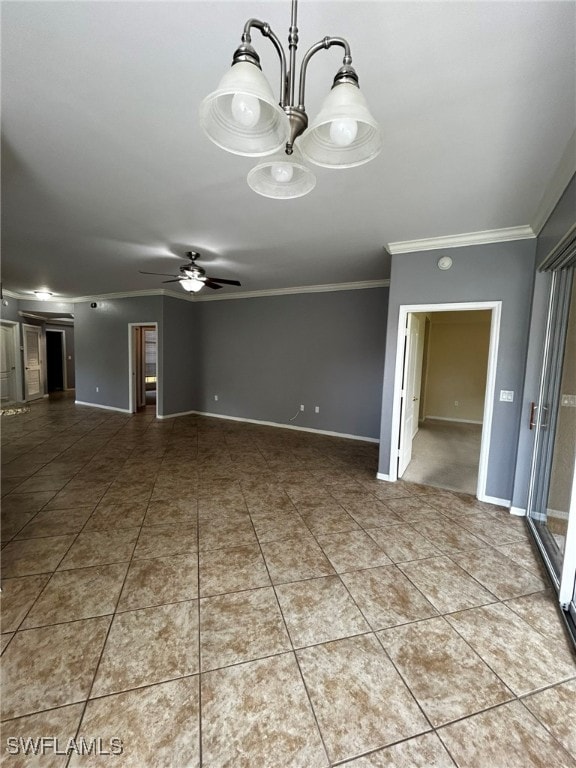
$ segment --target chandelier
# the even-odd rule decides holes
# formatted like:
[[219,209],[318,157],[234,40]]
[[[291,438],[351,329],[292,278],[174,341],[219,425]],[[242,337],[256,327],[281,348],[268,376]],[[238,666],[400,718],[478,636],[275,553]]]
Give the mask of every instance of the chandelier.
[[[218,88],[203,100],[200,107],[200,122],[208,137],[222,149],[238,155],[265,158],[248,173],[248,184],[258,194],[279,199],[299,197],[311,191],[316,183],[315,175],[304,161],[328,168],[349,168],[368,162],[380,152],[382,143],[379,126],[371,114],[360,89],[348,42],[341,37],[324,37],[306,52],[300,65],[298,98],[296,102],[296,58],[298,42],[297,13],[298,0],[292,0],[291,24],[288,39],[288,62],[284,48],[268,23],[252,18],[246,22],[239,46],[234,54],[231,68],[220,81]],[[331,90],[325,99],[317,116],[309,123],[305,107],[305,87],[308,63],[314,54],[337,45],[344,49],[343,63],[336,73]],[[261,69],[259,56],[251,43],[251,29],[257,29],[272,42],[280,60],[280,96],[278,101]]]

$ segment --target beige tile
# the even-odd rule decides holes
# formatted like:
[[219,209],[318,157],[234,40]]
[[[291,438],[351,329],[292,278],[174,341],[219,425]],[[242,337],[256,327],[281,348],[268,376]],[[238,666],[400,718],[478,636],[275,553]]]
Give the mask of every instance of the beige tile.
[[2,591],[0,595],[2,633],[18,630],[20,624],[48,581],[50,575],[44,575],[28,576],[2,580]]
[[260,543],[275,541],[309,535],[310,532],[300,515],[293,511],[283,512],[269,512],[251,511],[251,517],[257,537]]
[[3,543],[9,541],[32,520],[37,513],[33,512],[26,513],[18,511],[11,512],[2,509],[0,520],[0,538]]
[[110,621],[110,617],[102,617],[17,632],[3,655],[3,710],[2,717],[7,719],[84,700],[88,694],[104,642]]
[[81,531],[84,525],[92,513],[92,507],[75,507],[75,508],[59,510],[53,509],[42,510],[17,534],[16,539],[63,535],[73,533],[77,533]]
[[542,560],[536,549],[536,545],[529,541],[523,542],[516,542],[512,544],[501,545],[496,547],[498,551],[505,555],[513,561],[527,569],[543,575],[547,572],[546,571]]
[[462,568],[500,599],[505,599],[540,591],[548,585],[543,578],[519,565],[505,555],[492,548],[481,549],[458,554],[452,554],[452,559]]
[[7,633],[2,633],[0,636],[0,654],[3,653],[15,633],[13,632],[9,632]]
[[335,576],[325,577],[276,586],[277,595],[294,647],[302,647],[369,631],[369,627],[339,577]]
[[508,513],[507,516],[478,512],[464,516],[459,519],[459,524],[482,540],[492,545],[501,545],[526,540],[526,524],[524,519]]
[[138,538],[138,542],[133,555],[134,559],[144,559],[177,555],[194,555],[197,551],[197,529],[195,525],[178,526],[170,525],[158,526],[143,527]]
[[129,561],[134,550],[139,532],[139,528],[103,531],[88,531],[80,533],[60,565],[59,570],[80,568],[93,565],[108,564]]
[[535,629],[542,634],[553,638],[560,639],[563,620],[561,615],[556,592],[552,588],[547,590],[505,601],[506,605]]
[[43,508],[55,495],[55,491],[41,491],[43,492],[23,493],[13,492],[3,498],[2,507],[4,511],[17,512],[36,512]]
[[336,505],[334,506],[320,506],[312,508],[299,508],[300,513],[304,522],[313,534],[327,534],[351,531],[360,529],[358,523],[343,509]]
[[439,550],[430,542],[428,538],[419,533],[409,523],[381,528],[371,528],[366,531],[386,553],[393,562],[400,562],[421,559],[440,554]]
[[364,528],[372,528],[385,527],[401,523],[402,519],[381,501],[372,497],[367,501],[342,501],[342,506],[353,518],[358,524]]
[[198,672],[198,602],[194,600],[121,613],[115,616],[110,631],[90,697],[95,697],[178,678]]
[[411,495],[398,499],[389,499],[385,501],[386,506],[405,523],[413,523],[444,519],[440,512],[427,501],[428,497],[422,498]]
[[532,713],[572,756],[576,761],[576,730],[574,721],[576,710],[576,680],[571,680],[527,697],[522,701]]
[[127,568],[127,564],[109,565],[62,571],[55,573],[23,623],[23,628],[28,628],[112,614],[115,609]]
[[206,766],[228,766],[236,768],[254,768],[258,766],[281,766],[287,768],[326,768],[328,763],[304,686],[293,653],[250,662],[202,674],[201,688],[202,708],[202,745],[203,761]]
[[96,733],[107,744],[118,744],[111,739],[121,738],[122,756],[105,758],[95,755],[82,757],[74,755],[69,763],[71,767],[101,768],[105,764],[120,765],[124,768],[143,768],[148,765],[157,768],[199,768],[199,686],[197,675],[89,701],[86,710],[79,733],[79,738],[91,739]]
[[379,632],[378,635],[387,652],[432,724],[436,727],[502,703],[513,698],[512,694],[480,658],[446,621],[442,616]]
[[34,475],[21,482],[18,486],[17,493],[43,492],[52,491],[55,493],[63,488],[68,481],[68,477],[62,477],[57,475],[49,476],[40,476]]
[[367,755],[346,763],[346,768],[454,768],[455,765],[439,738],[433,733],[426,733],[421,735]]
[[[297,651],[298,659],[330,760],[339,761],[417,734],[429,729],[429,724],[375,637],[371,634],[348,638]],[[387,717],[382,718],[384,701]]]
[[272,583],[278,584],[333,574],[334,569],[318,544],[308,531],[307,535],[276,541],[263,542],[261,546]]
[[118,606],[118,611],[130,610],[198,598],[198,561],[197,554],[192,555],[177,555],[160,558],[133,560],[130,566]]
[[516,695],[522,695],[576,676],[576,660],[568,649],[558,641],[552,641],[540,634],[504,604],[493,604],[464,611],[447,617],[448,621],[463,637]]
[[[9,768],[65,768],[68,758],[66,751],[69,741],[75,738],[85,704],[74,704],[51,710],[26,716],[2,723],[2,729],[3,749],[0,758],[0,764]],[[44,753],[35,757],[32,752],[29,756],[24,756],[24,746],[30,738],[36,741],[44,736],[46,739]],[[8,751],[9,738],[21,750],[17,755]]]
[[440,613],[449,612],[493,602],[497,599],[455,563],[447,557],[443,556],[403,563],[397,565],[403,572],[421,591],[424,595]]
[[487,547],[486,543],[466,530],[455,522],[447,519],[438,520],[422,521],[413,523],[414,528],[425,537],[441,551],[446,554],[452,554],[467,550]]
[[373,629],[381,629],[437,615],[437,611],[425,598],[422,594],[402,572],[394,566],[385,566],[341,575],[342,579],[357,604]]
[[258,541],[248,512],[240,512],[228,513],[212,519],[199,519],[199,549],[202,551],[227,547],[256,545]]
[[201,552],[199,556],[200,572],[200,595],[204,597],[217,594],[256,588],[270,585],[270,579],[260,549],[257,545],[239,546]]
[[195,524],[197,520],[197,501],[166,500],[150,501],[144,520],[144,526],[165,524],[188,525]]
[[259,589],[200,599],[201,653],[203,671],[277,654],[291,649],[291,645],[274,592],[272,588]]
[[102,530],[137,527],[141,525],[147,510],[147,506],[145,502],[135,502],[128,501],[121,503],[102,502],[98,505],[90,517],[85,527],[85,531],[94,530]]
[[46,509],[59,509],[72,508],[78,506],[91,506],[94,508],[107,489],[109,484],[103,484],[98,486],[90,485],[82,487],[71,487],[67,486],[56,494],[52,494],[52,498],[47,505]]
[[128,499],[133,503],[141,502],[148,503],[153,489],[153,479],[147,481],[133,482],[124,482],[117,480],[110,486],[104,495],[100,499],[101,503],[113,505],[124,502]]
[[390,564],[391,560],[371,537],[363,531],[350,531],[346,533],[327,535],[318,535],[317,539],[320,545],[337,572],[356,570]]
[[511,768],[574,768],[574,760],[538,722],[519,701],[515,701],[439,729],[439,735],[458,765],[468,768],[486,768],[486,766],[505,766]]
[[7,544],[2,551],[2,578],[8,578],[49,572],[55,570],[75,539],[75,535],[66,535],[24,540],[12,541]]

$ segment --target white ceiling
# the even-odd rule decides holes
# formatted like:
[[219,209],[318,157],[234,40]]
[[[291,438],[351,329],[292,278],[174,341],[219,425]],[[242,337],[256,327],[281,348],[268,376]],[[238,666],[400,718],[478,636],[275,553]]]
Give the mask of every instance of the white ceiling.
[[[161,288],[161,278],[140,275],[138,269],[172,273],[178,269],[180,256],[192,247],[202,252],[209,274],[243,281],[240,289],[224,288],[223,293],[385,279],[389,272],[385,243],[530,225],[576,125],[575,50],[575,2],[483,2],[346,2],[301,0],[299,61],[310,45],[328,34],[348,38],[364,95],[383,130],[384,149],[376,160],[362,167],[339,171],[316,168],[318,184],[309,196],[289,201],[266,200],[249,190],[245,178],[254,161],[218,150],[203,134],[197,118],[199,104],[229,66],[246,20],[252,16],[268,21],[283,42],[287,40],[291,2],[5,2],[2,7],[3,237],[3,288],[24,295],[43,286],[64,298]],[[308,69],[307,108],[310,116],[316,112],[342,57],[340,48],[315,55]],[[275,92],[279,81],[278,61],[270,43],[255,30],[253,40]]]

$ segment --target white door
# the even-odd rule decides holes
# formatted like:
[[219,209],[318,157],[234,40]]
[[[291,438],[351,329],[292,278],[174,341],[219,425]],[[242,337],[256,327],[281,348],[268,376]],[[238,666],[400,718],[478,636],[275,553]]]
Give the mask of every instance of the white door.
[[420,328],[420,320],[411,313],[407,317],[407,322],[405,340],[404,365],[402,391],[401,421],[399,451],[398,477],[402,477],[411,459],[412,453],[412,441],[418,427],[418,413],[419,383],[417,377],[419,372],[421,376],[421,352],[422,346],[419,342]]
[[14,330],[15,326],[3,324],[0,327],[0,396],[2,405],[5,406],[14,402],[17,400],[16,362],[16,356]]
[[35,326],[23,325],[24,355],[25,374],[24,378],[25,386],[25,401],[37,399],[43,397],[44,392],[43,381],[41,342],[41,328]]

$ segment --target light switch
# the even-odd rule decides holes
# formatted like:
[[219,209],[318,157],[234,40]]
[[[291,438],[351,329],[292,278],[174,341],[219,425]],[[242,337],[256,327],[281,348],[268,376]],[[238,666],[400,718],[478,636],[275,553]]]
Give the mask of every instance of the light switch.
[[500,393],[500,401],[505,402],[513,402],[514,396],[514,391],[501,390]]

